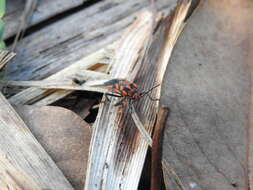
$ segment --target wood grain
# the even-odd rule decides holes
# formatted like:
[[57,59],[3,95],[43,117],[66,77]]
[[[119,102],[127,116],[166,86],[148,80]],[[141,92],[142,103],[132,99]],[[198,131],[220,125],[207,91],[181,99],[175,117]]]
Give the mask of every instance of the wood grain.
[[0,53],[0,70],[11,60],[15,57],[15,53],[7,51],[8,50],[1,50]]
[[55,164],[45,151],[33,136],[27,127],[7,101],[0,93],[0,103],[1,107],[0,112],[0,126],[1,130],[0,135],[0,162],[3,167],[1,167],[5,177],[1,178],[1,183],[8,185],[18,186],[18,188],[23,190],[26,189],[56,189],[71,190],[73,189],[62,173]]
[[[122,108],[117,108],[113,105],[115,102],[115,98],[110,105],[109,101],[103,105],[99,110],[96,122],[93,126],[94,128],[92,136],[90,152],[88,164],[87,175],[85,189],[117,189],[119,188],[124,189],[128,186],[128,189],[135,189],[129,184],[130,180],[132,185],[135,180],[126,179],[127,175],[125,176],[124,185],[120,180],[123,176],[124,166],[128,158],[123,151],[121,156],[116,154],[120,153],[119,146],[127,142],[122,142],[122,138],[126,138],[123,131],[121,131],[118,122],[123,118],[130,120],[129,116],[126,118]],[[127,30],[121,41],[117,52],[113,60],[117,65],[113,64],[112,75],[116,77],[120,76],[124,78],[129,77],[128,80],[133,80],[135,75],[129,76],[129,72],[135,63],[140,67],[140,61],[137,57],[143,57],[144,52],[142,49],[146,49],[147,42],[151,33],[152,25],[152,14],[149,12],[144,12],[139,17]],[[135,173],[134,178],[139,178],[140,174]],[[129,144],[124,146],[129,150]],[[116,115],[121,112],[121,117]],[[117,156],[121,159],[118,161]],[[125,125],[122,129],[126,129]],[[129,138],[129,143],[132,141]],[[143,142],[147,147],[148,145]],[[120,132],[122,135],[119,136]]]
[[41,190],[43,189],[38,186],[37,186],[29,176],[19,168],[17,166],[13,166],[13,165],[9,160],[5,158],[5,156],[1,154],[0,157],[0,167],[1,165],[0,174],[0,185],[1,189],[6,190],[13,190],[11,189],[20,190]]
[[[62,79],[66,73],[78,72],[86,62],[93,64],[107,57],[105,50],[104,45],[117,41],[122,32],[133,20],[138,11],[148,4],[143,0],[136,1],[130,0],[125,2],[105,2],[97,3],[97,5],[82,11],[50,26],[25,39],[19,49],[24,52],[20,54],[20,57],[7,69],[6,78],[8,80],[18,80],[38,79],[45,78],[53,73],[61,70],[64,66],[65,68],[63,73],[58,73],[58,77],[53,79]],[[30,88],[10,98],[9,101],[15,104],[26,104],[47,105],[56,101],[64,97],[72,92],[71,90],[52,91]],[[163,10],[167,7],[173,7],[175,3],[175,0],[168,1],[162,0],[157,1],[158,8]],[[66,48],[66,44],[68,47],[72,42],[79,43],[86,46],[84,47],[78,47],[77,51],[72,48]],[[94,30],[100,35],[105,37],[96,39],[96,36],[84,35],[89,34],[89,30]],[[45,53],[48,54],[48,53],[58,57],[53,58],[51,64],[45,63],[51,59],[49,55],[41,56]],[[64,28],[60,34],[58,29],[66,22],[71,24]],[[76,65],[69,70],[66,66],[71,64],[72,65]],[[77,33],[81,34],[79,39],[74,36]],[[30,69],[39,71],[34,73]],[[83,17],[88,18],[84,22]],[[114,36],[116,30],[118,35]],[[48,46],[52,46],[52,48],[48,49]],[[54,52],[59,50],[59,54]],[[136,8],[131,9],[132,5]],[[107,37],[112,39],[108,41]],[[116,11],[118,15],[114,15]],[[105,46],[111,48],[110,45]],[[69,63],[68,59],[72,59]],[[100,70],[99,66],[96,70]],[[78,25],[74,23],[81,23]],[[34,63],[27,63],[31,61]],[[113,46],[112,49],[116,50]],[[42,50],[46,48],[46,51]],[[48,59],[43,61],[42,59]],[[62,65],[66,63],[68,65]]]
[[[148,144],[142,137],[138,131],[130,115],[127,106],[117,107],[113,106],[116,100],[115,98],[109,103],[104,103],[99,111],[94,127],[92,138],[85,189],[137,189],[148,146]],[[114,61],[111,73],[113,77],[122,77],[135,82],[148,89],[153,86],[162,82],[163,75],[169,58],[174,45],[184,25],[185,17],[192,1],[181,1],[171,16],[164,18],[159,15],[155,16],[149,11],[142,13],[136,20],[126,31],[120,43],[119,48],[113,60]],[[154,124],[158,106],[158,102],[151,101],[148,97],[144,97],[135,103],[136,111],[141,121],[150,134]],[[158,98],[161,90],[157,88],[151,92],[152,97]]]
[[[75,78],[76,77],[71,77],[70,76],[68,80],[52,80],[32,81],[12,81],[0,80],[0,85],[7,86],[14,86],[31,87],[35,87],[43,89],[59,89],[70,90],[75,91],[73,90],[89,91],[105,93],[106,91],[105,89],[97,87],[91,87],[85,84],[91,80],[97,80],[99,79],[108,80],[110,79],[108,75],[102,73],[91,71],[86,70],[82,70],[78,72],[79,79]],[[67,78],[65,75],[63,78]],[[76,79],[79,82],[75,82]],[[81,85],[80,83],[79,81],[81,81]]]
[[48,153],[55,162],[72,185],[75,190],[81,190],[83,187],[85,178],[88,156],[89,144],[91,136],[91,132],[89,124],[84,121],[77,115],[71,111],[67,109],[61,107],[53,106],[19,106],[14,107],[17,112],[27,125],[31,131],[38,141]]
[[[6,73],[6,80],[35,80],[43,79],[78,61],[89,54],[94,52],[119,39],[122,32],[128,25],[132,23],[136,15],[140,10],[149,5],[149,2],[145,0],[129,0],[125,1],[102,1],[86,9],[80,11],[43,28],[40,30],[24,38],[17,48],[17,59],[11,64],[9,64]],[[159,9],[170,8],[175,5],[175,0],[160,0],[156,2]]]
[[[48,19],[54,16],[72,8],[79,6],[84,2],[87,0],[54,0],[55,1],[47,0],[42,0],[44,1],[40,1],[33,15],[30,19],[30,23],[29,23],[28,27],[32,26]],[[20,21],[18,18],[20,18],[24,10],[25,5],[24,0],[10,0],[6,1],[6,13],[4,17],[5,26],[4,39],[6,39],[16,34]]]
[[[106,48],[102,48],[104,49],[99,50],[88,56],[78,61],[72,65],[66,68],[59,72],[58,72],[44,80],[65,80],[72,81],[74,77],[75,78],[89,82],[89,80],[98,79],[102,79],[107,76],[106,75],[102,73],[94,72],[97,74],[93,75],[94,71],[86,71],[84,70],[89,69],[92,67],[102,59],[106,58]],[[62,90],[58,91],[52,90],[48,90],[36,88],[29,88],[25,90],[24,90],[8,99],[13,104],[27,104],[46,105],[50,104],[64,97],[72,92],[72,90]],[[115,44],[113,44],[108,47],[114,47]],[[85,72],[86,73],[85,75],[81,74]]]

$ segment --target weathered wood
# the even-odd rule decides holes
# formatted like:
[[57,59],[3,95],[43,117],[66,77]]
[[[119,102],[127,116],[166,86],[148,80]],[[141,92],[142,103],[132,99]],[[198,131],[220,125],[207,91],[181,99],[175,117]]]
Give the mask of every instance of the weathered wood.
[[1,153],[0,158],[0,186],[2,190],[41,190],[43,189],[38,186],[37,186],[29,176],[19,168],[17,166],[13,166],[13,165],[6,157],[6,156]]
[[0,50],[0,70],[12,59],[14,58],[16,54],[15,53],[4,50]]
[[[67,80],[71,81],[74,77],[75,78],[82,80],[86,79],[88,83],[90,78],[90,80],[96,79],[100,78],[96,75],[95,79],[92,74],[86,76],[82,75],[83,71],[83,70],[97,68],[96,64],[100,60],[105,58],[106,56],[106,48],[104,48],[78,61],[72,65],[53,75],[47,78],[46,80]],[[72,92],[71,90],[63,90],[59,91],[46,90],[35,88],[29,88],[17,94],[9,99],[9,101],[13,104],[27,104],[46,105],[50,104],[64,97]],[[101,78],[102,78],[105,77],[105,74],[101,73]],[[115,46],[115,44],[113,44],[109,46],[111,48]],[[89,72],[92,73],[92,71]]]
[[[31,87],[35,87],[45,89],[54,89],[75,90],[80,90],[98,92],[104,93],[106,90],[100,87],[91,87],[86,85],[86,83],[90,80],[95,80],[100,78],[106,80],[110,80],[109,75],[97,72],[85,70],[80,70],[74,74],[78,74],[78,78],[65,76],[61,77],[66,79],[65,80],[57,81],[58,80],[53,80],[33,81],[10,81],[0,80],[0,85],[7,86],[16,86]],[[77,82],[74,81],[77,80]]]
[[[87,0],[53,0],[55,1],[47,0],[42,0],[44,1],[39,1],[39,3],[30,21],[28,26],[32,26],[48,19],[54,16],[72,8],[79,6],[84,2]],[[5,39],[6,39],[16,34],[20,22],[19,18],[20,18],[24,10],[25,5],[25,1],[23,0],[7,0],[6,3],[6,13],[4,17],[4,21],[6,25],[5,29],[4,38]]]
[[[116,144],[120,145],[122,142],[117,143],[118,135],[115,134],[124,133],[119,130],[118,123],[115,122],[116,117],[115,113],[117,113],[119,108],[112,105],[110,107],[110,102],[106,102],[99,110],[97,120],[93,126],[94,130],[93,131],[90,152],[85,189],[117,189],[119,188],[124,189],[128,182],[130,180],[125,178],[125,183],[121,185],[122,171],[122,167],[119,168],[116,160],[117,148]],[[138,69],[140,64],[138,58],[139,57],[143,57],[144,50],[140,50],[145,47],[146,44],[152,29],[152,14],[149,12],[145,12],[136,20],[134,24],[130,27],[122,38],[123,39],[118,50],[114,58],[114,63],[118,63],[117,65],[113,64],[112,74],[113,78],[116,77],[126,78],[129,74],[130,69],[134,63],[138,64]],[[127,158],[123,154],[121,157],[123,163],[125,163]],[[133,81],[134,76],[128,79]],[[127,189],[133,189],[129,185]],[[112,104],[115,104],[115,98]]]
[[[116,107],[112,105],[117,101],[114,98],[111,102],[107,102],[101,106],[94,126],[90,151],[85,189],[123,189],[137,189],[148,146],[146,142],[138,132],[129,112],[128,106]],[[126,78],[130,81],[134,81],[148,89],[157,84],[161,83],[167,63],[176,40],[184,25],[185,18],[192,1],[185,0],[180,2],[177,8],[170,17],[162,18],[158,16],[156,20],[152,12],[145,12],[137,18],[134,24],[129,27],[122,39],[113,61],[111,74],[113,78],[116,77]],[[134,104],[138,116],[148,132],[151,133],[154,124],[158,106],[158,102],[151,101],[148,97],[143,97]],[[157,88],[151,92],[153,98],[158,98],[161,90]]]
[[[123,12],[122,14],[126,15],[126,19],[129,23],[133,20],[134,16],[139,9],[139,8],[143,6],[147,6],[145,1],[136,2],[134,1],[129,1],[128,3],[117,7],[115,3],[108,2],[100,3],[96,6],[92,8],[83,11],[82,14],[76,16],[72,16],[65,22],[76,23],[78,19],[83,22],[83,17],[90,17],[84,25],[80,31],[87,27],[91,25],[93,31],[94,27],[99,27],[98,30],[105,31],[114,29],[115,31],[119,30],[122,31],[126,27],[125,22],[122,16],[114,18],[113,20],[118,20],[118,22],[108,25],[108,27],[104,27],[100,28],[99,24],[94,26],[93,22],[88,22],[89,19],[96,19],[97,24],[97,17],[99,17],[100,22],[112,22],[112,20],[106,18],[114,14],[115,11]],[[63,97],[71,93],[73,91],[49,91],[38,89],[31,88],[22,92],[13,97],[11,97],[10,101],[15,104],[30,104],[43,105],[47,105],[54,102]],[[73,52],[73,56],[66,56],[67,53],[62,54],[64,62],[65,62],[67,58],[71,57],[73,58],[77,58],[75,62],[70,62],[74,65],[80,64],[80,66],[78,70],[82,69],[81,64],[85,61],[89,62],[90,58],[93,59],[92,56],[95,56],[93,61],[95,60],[98,62],[103,59],[107,57],[106,53],[100,53],[105,50],[101,50],[90,55],[86,58],[81,58],[77,55],[77,51]],[[16,79],[15,76],[17,73],[21,73],[23,69],[21,69],[25,64],[26,66],[28,60],[23,60],[21,66],[18,66],[21,60],[19,58],[15,64],[14,62],[12,67],[14,68],[16,67],[19,71],[15,74],[11,72],[11,68],[7,74],[6,73],[7,79]],[[157,3],[159,8],[173,7],[174,0],[170,2],[168,1],[158,1]],[[40,35],[48,35],[50,31],[54,31],[56,30],[51,28],[53,27],[51,26],[45,30],[48,32],[39,32],[36,36],[32,41],[34,42],[40,39]],[[103,12],[107,16],[90,16],[99,12],[103,7],[111,7],[108,14]],[[71,34],[72,35],[79,30],[75,29],[73,34],[73,31],[67,31],[62,33],[62,36],[65,40],[65,37],[72,39]],[[53,39],[56,39],[57,41],[53,40],[54,42],[53,43],[57,42],[61,45],[66,44],[61,42],[61,38],[57,38],[57,34],[56,36],[54,32],[50,37],[50,39],[53,35]],[[133,10],[125,10],[125,7],[132,6],[135,2],[138,6]],[[40,71],[33,76],[40,75],[35,78],[43,78],[46,76]],[[34,62],[44,67],[38,59],[35,59]],[[41,46],[41,43],[37,44],[31,49],[35,49]],[[119,28],[118,29],[120,23],[122,18],[123,19],[122,23],[125,25]],[[94,47],[94,44],[98,44],[94,41],[90,43],[92,48]],[[81,51],[82,55],[88,48],[86,45],[84,50]],[[72,27],[67,27],[63,30],[71,30]],[[72,40],[66,40],[66,43],[69,43]],[[62,76],[58,75],[61,80],[64,73],[63,72]],[[23,80],[27,78],[22,76],[23,77],[19,78]],[[26,69],[26,74],[29,74],[27,67]],[[24,50],[25,42],[21,49]],[[55,47],[49,51],[55,51]],[[56,63],[53,63],[52,66],[55,67]],[[49,69],[45,73],[49,74]],[[58,26],[54,27],[55,28],[60,28]],[[61,49],[66,51],[66,48]],[[33,67],[31,64],[28,67]],[[110,32],[107,34],[109,35],[112,33]],[[43,45],[41,49],[45,48]],[[74,28],[78,25],[75,24]],[[28,38],[27,41],[31,41]],[[93,62],[91,61],[93,65],[95,63]],[[57,63],[59,60],[57,58]],[[83,24],[81,23],[80,27]],[[106,19],[106,21],[102,20]],[[33,50],[29,50],[29,52]],[[97,55],[97,59],[95,58]],[[117,37],[113,38],[116,39]],[[42,41],[45,42],[45,40]],[[99,70],[99,68],[96,69]],[[51,68],[50,71],[51,73]]]
[[[215,190],[219,189],[226,190],[243,190],[248,189],[247,162],[247,139],[248,135],[253,133],[248,133],[249,119],[249,109],[253,109],[250,103],[250,71],[248,63],[252,65],[252,57],[250,58],[249,44],[252,39],[252,24],[253,3],[249,0],[242,0],[234,2],[227,0],[222,1],[216,0],[203,1],[199,8],[190,19],[173,52],[164,80],[161,102],[169,107],[171,111],[165,132],[163,148],[163,157],[177,173],[186,189],[205,190]],[[166,176],[167,181],[172,182],[171,178]]]
[[[9,64],[6,73],[6,80],[20,80],[43,79],[60,70],[78,61],[93,52],[119,39],[122,32],[135,18],[136,14],[143,8],[148,6],[149,1],[143,0],[129,0],[125,1],[102,1],[86,9],[80,11],[53,24],[47,26],[35,33],[24,38],[17,48],[17,59],[11,64]],[[175,0],[157,0],[158,9],[172,7],[175,5]]]
[[16,31],[16,35],[14,39],[14,41],[11,48],[11,51],[15,51],[16,46],[19,40],[23,38],[24,33],[26,29],[29,24],[31,16],[33,15],[34,11],[38,4],[38,0],[26,0],[24,9],[21,16],[19,18],[19,23],[18,27]]
[[14,107],[17,112],[27,125],[31,131],[38,141],[49,154],[56,164],[61,170],[66,177],[73,186],[74,190],[80,190],[83,188],[85,175],[86,173],[86,168],[88,157],[89,144],[91,136],[91,131],[89,127],[89,124],[84,121],[78,116],[71,111],[60,107],[52,106],[19,106]]
[[55,164],[45,151],[33,136],[25,124],[3,96],[4,95],[0,94],[0,103],[1,107],[0,112],[0,158],[1,168],[4,177],[2,178],[0,183],[8,185],[9,184],[23,190],[28,189],[34,189],[38,190],[47,189],[56,189],[71,190],[73,189],[69,183]]

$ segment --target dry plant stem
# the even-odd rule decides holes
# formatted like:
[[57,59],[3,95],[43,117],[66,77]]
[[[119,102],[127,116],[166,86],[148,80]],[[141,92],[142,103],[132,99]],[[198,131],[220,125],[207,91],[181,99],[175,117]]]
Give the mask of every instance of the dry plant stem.
[[165,190],[171,190],[171,185],[168,180],[165,179],[165,175],[167,174],[164,173],[164,169],[163,171],[163,177],[165,188]]
[[[125,107],[115,107],[116,98],[112,98],[112,101],[104,104],[100,107],[97,119],[94,125],[90,149],[85,190],[107,189],[113,190],[120,189],[124,190],[129,189],[133,190],[137,189],[148,146],[148,144],[136,128],[136,125],[128,111]],[[183,0],[178,4],[176,8],[169,17],[164,18],[159,15],[155,16],[149,11],[142,13],[123,35],[118,49],[113,60],[111,74],[113,78],[125,78],[131,81],[135,81],[146,89],[148,89],[157,84],[161,84],[173,47],[185,23],[185,18],[191,4],[191,0]],[[144,97],[136,102],[135,109],[142,124],[148,133],[152,131],[158,109],[158,102],[151,101],[148,97]],[[159,87],[152,91],[151,96],[158,99],[161,93]],[[154,27],[156,31],[151,31]],[[151,23],[155,23],[155,27]]]
[[[66,11],[81,5],[85,0],[56,0],[52,1],[39,1],[29,21],[26,26],[26,28],[28,28],[44,21],[54,16],[62,13]],[[21,21],[22,20],[17,18],[21,18],[25,8],[25,0],[23,1],[15,1],[15,3],[8,3],[9,8],[6,11],[6,13],[4,19],[6,25],[4,35],[4,40],[5,40],[15,35],[18,31]],[[26,6],[30,8],[30,5]]]
[[165,107],[161,106],[158,112],[157,117],[156,124],[154,130],[152,147],[151,160],[151,190],[160,190],[162,186],[162,179],[163,181],[162,172],[161,160],[162,148],[161,146],[163,134],[164,128],[166,124],[167,116],[168,118],[169,109]]
[[166,172],[170,174],[173,178],[177,185],[180,189],[181,190],[186,190],[186,189],[183,184],[182,182],[176,173],[170,166],[166,161],[167,160],[162,160],[162,163],[163,173],[167,173]]
[[[45,89],[56,89],[73,90],[88,91],[104,93],[106,92],[106,90],[102,88],[96,87],[92,87],[88,86],[81,84],[83,85],[76,84],[73,80],[65,81],[24,81],[4,81],[0,80],[0,85],[7,86],[16,86],[31,87],[35,87]],[[109,80],[109,76],[105,74],[104,73],[104,78],[108,80]],[[94,73],[94,77],[97,76],[95,71]],[[101,78],[101,75],[100,76]]]
[[0,70],[12,59],[14,58],[16,54],[12,52],[4,50],[1,50],[0,53]]
[[[129,136],[124,135],[123,130],[136,130],[136,125],[122,126],[124,122],[123,119],[127,116],[129,121],[134,124],[130,117],[130,114],[125,113],[127,109],[120,107],[115,107],[116,98],[113,98],[111,102],[107,102],[101,105],[95,124],[93,126],[93,131],[90,150],[85,188],[86,189],[120,189],[134,189],[138,185],[139,177],[141,173],[141,169],[136,170],[133,166],[131,159],[128,160],[127,154],[130,154],[131,148],[128,146],[136,146],[128,144],[132,142],[126,138],[133,138],[133,134],[129,131]],[[112,78],[126,78],[130,81],[133,81],[137,72],[133,69],[135,68],[139,69],[140,65],[149,36],[151,34],[152,22],[152,15],[150,12],[144,11],[128,29],[123,36],[118,49],[112,61],[112,68],[111,72]],[[138,155],[140,151],[146,152],[145,149],[140,149],[134,154]],[[133,169],[139,174],[136,175],[130,175]],[[138,159],[135,155],[133,159]],[[143,143],[147,145],[143,139]]]
[[[89,6],[86,8],[76,12],[63,19],[60,19],[41,30],[34,32],[34,35],[27,35],[18,46],[19,51],[23,52],[25,57],[21,58],[15,63],[19,63],[20,67],[19,68],[11,67],[8,70],[8,75],[9,79],[18,80],[24,80],[23,75],[23,71],[26,71],[25,76],[29,79],[44,79],[49,73],[53,73],[71,65],[82,57],[86,57],[91,53],[106,46],[119,39],[122,32],[124,30],[133,22],[137,14],[145,7],[147,7],[148,1],[146,0],[130,0],[124,1],[101,1],[94,3],[94,6]],[[46,0],[46,2],[42,1],[38,6],[38,11],[35,12],[32,20],[35,21],[37,16],[41,18],[38,22],[42,21],[45,14],[44,13],[55,10],[54,14],[50,16],[51,15],[46,15],[50,17],[60,12],[58,10],[53,8],[57,5],[62,12],[72,6],[75,1],[77,5],[81,0],[53,0],[55,1]],[[159,9],[171,9],[176,3],[176,1],[159,0],[157,2]],[[58,32],[60,27],[62,32]]]
[[14,42],[12,46],[12,51],[15,51],[15,49],[17,45],[18,40],[23,37],[23,35],[25,31],[29,21],[29,17],[31,17],[37,5],[38,1],[39,0],[26,0],[25,9],[21,17],[21,20],[19,26],[18,31],[15,37]]
[[[10,61],[14,58],[16,54],[12,52],[4,50],[1,50],[0,53],[0,70]],[[5,71],[4,69],[0,75],[0,78],[3,78],[5,75]],[[0,84],[0,91],[2,90],[3,86],[3,85]]]
[[[106,48],[114,48],[117,43],[117,42],[112,44],[105,48],[99,50],[80,60],[72,65],[53,75],[44,80],[46,84],[48,80],[49,81],[57,80],[58,81],[63,80],[67,80],[71,81],[73,78],[84,79],[88,82],[90,80],[100,79],[104,77],[105,75],[106,74],[96,72],[96,75],[94,75],[94,71],[90,71],[86,70],[89,69],[97,65],[98,61],[106,57]],[[37,88],[31,87],[9,98],[9,101],[13,104],[26,104],[43,105],[47,105],[52,103],[66,96],[72,92],[74,91],[70,90],[59,90],[55,91]],[[99,73],[102,76],[98,76]]]
[[[4,97],[0,92],[0,94],[0,163],[1,167],[0,168],[1,172],[0,173],[4,172],[5,173],[3,178],[0,177],[0,184],[5,182],[10,183],[4,180],[14,180],[13,182],[18,185],[18,188],[31,190],[34,189],[55,189],[74,190],[62,173],[58,168],[50,157],[45,151],[32,134],[28,128],[13,108]],[[7,170],[10,173],[6,173]]]

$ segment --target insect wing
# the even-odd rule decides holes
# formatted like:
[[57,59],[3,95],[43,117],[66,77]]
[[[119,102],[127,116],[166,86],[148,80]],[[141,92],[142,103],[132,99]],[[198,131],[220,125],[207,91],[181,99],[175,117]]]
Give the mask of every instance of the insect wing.
[[105,87],[110,89],[115,88],[115,84],[118,84],[119,83],[119,79],[114,79],[107,81],[102,85]]
[[132,97],[138,90],[138,85],[136,83],[132,83],[124,79],[111,79],[113,80],[106,81],[103,85],[104,87],[108,89],[114,93],[119,94],[124,96],[128,96]]

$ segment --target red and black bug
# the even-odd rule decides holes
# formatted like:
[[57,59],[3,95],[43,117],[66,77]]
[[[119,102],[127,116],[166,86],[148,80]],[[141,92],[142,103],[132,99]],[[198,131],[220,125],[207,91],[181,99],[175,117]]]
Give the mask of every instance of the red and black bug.
[[138,85],[135,83],[130,82],[124,79],[113,79],[106,82],[101,86],[103,86],[111,91],[114,94],[106,93],[105,95],[107,100],[109,100],[108,96],[122,97],[123,98],[114,105],[117,106],[122,104],[122,103],[125,99],[129,99],[130,101],[134,101],[139,99],[145,95],[149,95],[148,96],[152,101],[156,101],[159,99],[155,99],[150,96],[149,93],[150,92],[155,88],[159,86],[160,85],[157,85],[153,87],[146,91],[141,91]]

